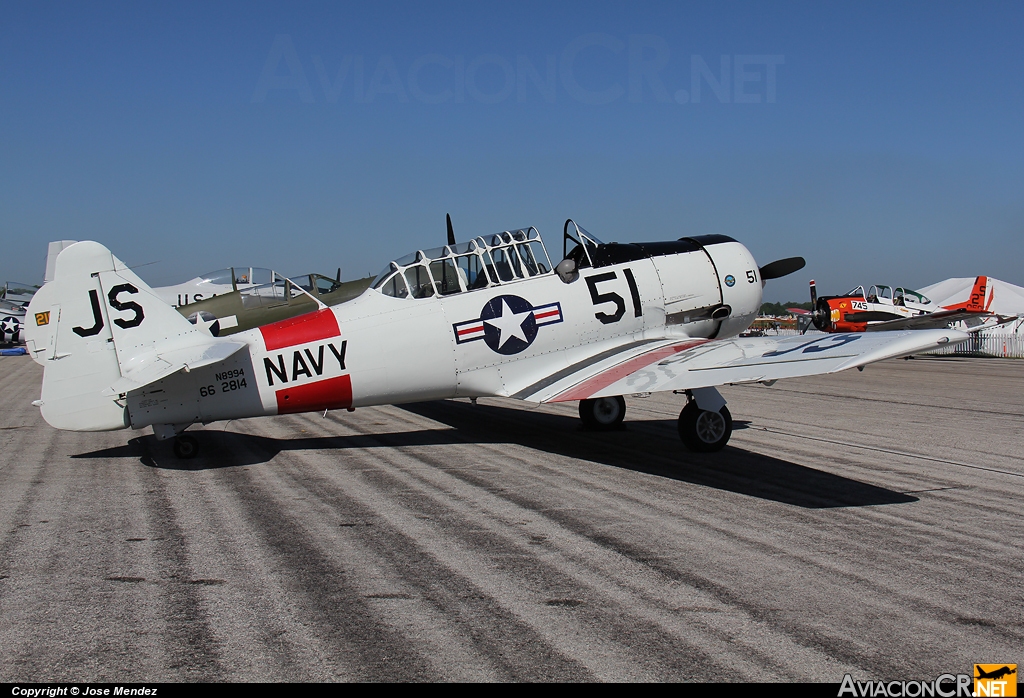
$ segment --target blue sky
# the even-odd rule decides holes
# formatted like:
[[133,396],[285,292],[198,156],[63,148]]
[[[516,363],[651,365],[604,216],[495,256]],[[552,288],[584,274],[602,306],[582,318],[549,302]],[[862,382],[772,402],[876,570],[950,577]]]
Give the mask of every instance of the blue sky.
[[56,4],[7,2],[0,6],[0,278],[34,281],[42,275],[46,241],[63,238],[100,240],[153,284],[173,283],[230,264],[268,266],[289,274],[343,268],[346,279],[378,271],[391,257],[444,243],[444,213],[451,212],[459,238],[528,225],[537,225],[552,251],[559,249],[562,222],[570,216],[605,240],[653,240],[720,232],[744,241],[761,263],[797,254],[807,257],[808,268],[766,287],[765,300],[803,300],[810,277],[828,294],[876,282],[922,286],[952,276],[988,274],[1020,285],[1024,227],[1024,6],[1012,3],[560,3],[422,3]]

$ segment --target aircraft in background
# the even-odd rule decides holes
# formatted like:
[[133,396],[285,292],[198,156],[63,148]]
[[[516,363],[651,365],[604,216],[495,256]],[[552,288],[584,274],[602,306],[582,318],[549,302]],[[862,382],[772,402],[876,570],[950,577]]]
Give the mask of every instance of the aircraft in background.
[[224,294],[283,281],[286,277],[271,269],[252,267],[231,267],[213,272],[206,273],[182,283],[168,286],[158,287],[152,289],[161,299],[176,308]]
[[15,307],[21,307],[22,310],[26,309],[33,296],[38,289],[40,285],[17,282],[6,282],[0,291],[0,301],[10,304]]
[[344,282],[340,281],[340,268],[338,278],[334,279],[317,274],[311,274],[286,279],[280,278],[273,283],[255,286],[226,293],[178,307],[178,311],[190,321],[208,329],[213,336],[225,336],[343,303],[359,296],[372,284],[373,277]]
[[[319,274],[311,274],[286,279],[279,277],[272,283],[259,285],[193,302],[187,306],[177,306],[180,313],[191,322],[207,329],[215,336],[225,336],[343,303],[358,297],[372,284],[374,276],[342,283],[340,267],[334,280]],[[456,240],[450,215],[446,213],[447,241],[449,246],[456,246]]]
[[1004,318],[988,311],[992,301],[991,293],[987,295],[987,276],[977,276],[969,299],[962,303],[946,306],[938,306],[921,293],[907,288],[873,285],[865,292],[862,285],[845,294],[834,296],[817,296],[815,281],[809,282],[813,311],[788,310],[802,316],[802,328],[804,332],[811,325],[824,332],[854,332],[914,329],[942,329],[962,322],[970,332],[1006,323],[1014,318]]
[[[225,336],[350,300],[368,288],[373,277],[341,283],[341,268],[334,279],[318,274],[309,274],[289,279],[271,269],[252,267],[233,267],[201,275],[181,284],[151,288],[154,293],[190,320],[216,336]],[[62,250],[77,241],[62,240],[49,243],[44,283],[52,279],[57,257]]]
[[625,395],[669,390],[686,396],[677,424],[683,444],[694,451],[719,451],[731,437],[732,419],[717,384],[772,383],[777,379],[836,372],[961,341],[969,335],[953,330],[863,333],[815,337],[738,337],[760,311],[763,282],[794,272],[805,265],[802,258],[783,259],[760,268],[744,245],[720,234],[649,243],[604,243],[569,219],[564,226],[562,258],[554,265],[536,228],[513,230],[413,253],[389,263],[364,293],[354,300],[227,337],[213,337],[166,304],[131,270],[97,242],[81,242],[60,252],[54,279],[33,297],[26,334],[29,353],[45,368],[39,405],[43,418],[55,428],[83,431],[152,427],[158,439],[172,439],[178,457],[195,457],[199,441],[184,432],[191,425],[222,420],[454,398],[509,397],[536,403],[578,401],[580,417],[591,429],[617,429],[625,416]]
[[24,326],[26,310],[31,299],[38,287],[37,285],[15,282],[6,282],[0,289],[0,343],[7,344],[17,344],[22,340],[21,336]]
[[[270,269],[253,267],[232,267],[200,275],[179,284],[152,288],[153,293],[175,308],[216,296],[258,286],[283,281],[285,277]],[[77,242],[73,240],[63,240],[49,242],[44,283],[48,283],[53,277],[57,257],[61,251]]]
[[21,340],[21,334],[24,323],[24,312],[18,312],[12,309],[7,308],[0,304],[0,344],[18,344]]

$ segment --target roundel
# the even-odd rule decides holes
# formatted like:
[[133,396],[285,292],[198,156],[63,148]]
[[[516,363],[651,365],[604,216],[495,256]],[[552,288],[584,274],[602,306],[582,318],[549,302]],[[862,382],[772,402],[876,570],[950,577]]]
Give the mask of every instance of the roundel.
[[729,287],[731,287],[735,285],[735,277],[731,274],[726,276],[724,280],[726,285]]
[[536,338],[538,331],[533,306],[525,299],[512,295],[502,295],[490,300],[481,311],[480,318],[483,322],[484,341],[493,350],[501,354],[508,355],[519,353],[529,347]]
[[194,325],[199,324],[208,331],[215,337],[219,336],[220,329],[219,320],[215,315],[207,311],[197,311],[187,317],[188,321]]
[[533,343],[538,334],[538,328],[563,322],[561,304],[557,301],[535,306],[523,298],[515,295],[500,295],[488,301],[481,310],[479,317],[453,324],[453,331],[457,345],[483,340],[488,348],[499,354],[510,355],[524,351]]
[[19,333],[20,325],[19,321],[16,317],[10,316],[0,321],[0,331],[7,334],[15,334]]

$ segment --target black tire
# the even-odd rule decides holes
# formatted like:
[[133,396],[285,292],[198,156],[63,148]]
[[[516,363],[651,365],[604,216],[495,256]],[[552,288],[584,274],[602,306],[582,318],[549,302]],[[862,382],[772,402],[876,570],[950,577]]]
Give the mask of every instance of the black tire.
[[579,404],[579,414],[586,428],[598,431],[608,431],[618,429],[623,422],[626,410],[624,398],[620,396],[583,400]]
[[694,401],[690,401],[681,411],[678,421],[678,429],[680,437],[686,447],[691,451],[707,453],[721,450],[730,439],[732,430],[732,419],[729,411],[724,405],[718,413],[701,410]]
[[197,439],[191,435],[181,434],[175,437],[173,447],[174,454],[181,459],[189,459],[194,458],[198,455],[199,449],[199,445]]

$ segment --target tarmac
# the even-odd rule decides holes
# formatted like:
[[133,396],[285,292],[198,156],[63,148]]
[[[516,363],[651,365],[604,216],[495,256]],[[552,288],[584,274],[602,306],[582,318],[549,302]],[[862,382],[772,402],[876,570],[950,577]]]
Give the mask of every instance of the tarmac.
[[629,397],[625,429],[607,434],[583,431],[573,403],[536,406],[510,400],[450,401],[218,423],[194,429],[203,452],[194,460],[180,461],[148,432],[70,433],[50,429],[30,402],[39,397],[42,369],[27,357],[2,357],[0,366],[0,682],[291,681],[770,681],[933,680],[943,673],[972,673],[974,663],[1024,663],[1024,521],[1020,499],[1024,477],[1024,361],[944,358],[889,361],[837,375],[723,389],[736,429],[729,446],[718,454],[694,455],[684,449],[675,429],[682,396]]

